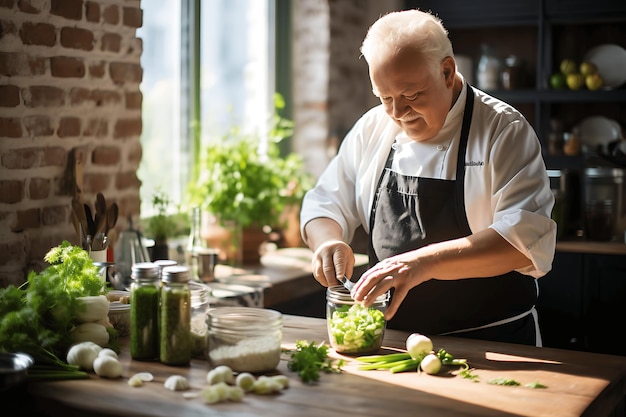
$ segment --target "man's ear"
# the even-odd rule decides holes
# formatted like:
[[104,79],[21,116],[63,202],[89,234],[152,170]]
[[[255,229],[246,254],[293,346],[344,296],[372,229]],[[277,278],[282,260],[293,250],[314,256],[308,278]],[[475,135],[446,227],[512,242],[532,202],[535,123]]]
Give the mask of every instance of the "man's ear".
[[447,56],[442,62],[442,70],[445,80],[447,86],[449,87],[453,85],[456,72],[456,64],[454,60],[451,56]]

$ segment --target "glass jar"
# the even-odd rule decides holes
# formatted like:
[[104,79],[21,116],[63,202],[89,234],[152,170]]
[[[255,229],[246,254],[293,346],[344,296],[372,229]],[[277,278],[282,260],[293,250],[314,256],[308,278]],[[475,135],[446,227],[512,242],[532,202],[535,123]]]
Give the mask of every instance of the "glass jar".
[[500,75],[500,60],[495,56],[493,48],[487,44],[481,44],[482,54],[478,62],[477,75],[478,88],[485,91],[494,90],[499,87]]
[[161,275],[162,282],[160,304],[160,352],[160,362],[169,365],[187,365],[191,357],[191,334],[190,330],[191,320],[191,297],[189,285],[189,269],[185,266],[176,265],[163,268]]
[[506,90],[514,90],[519,89],[524,87],[524,78],[523,67],[522,62],[520,58],[514,55],[509,55],[505,60],[505,65],[502,71],[502,87]]
[[210,306],[211,288],[205,284],[197,282],[190,281],[189,284],[191,295],[191,323],[190,327],[191,335],[191,357],[204,356],[207,345],[208,336],[207,319],[207,312]]
[[226,365],[236,372],[264,372],[274,370],[278,365],[280,361],[282,337],[282,314],[276,310],[250,307],[217,307],[209,309],[207,321],[209,335],[206,356],[212,366]]
[[158,317],[159,310],[160,274],[159,268],[156,264],[148,262],[133,264],[131,273],[130,308],[131,325],[130,330],[130,353],[132,358],[138,360],[157,360],[159,356],[159,340]]
[[586,203],[585,220],[587,236],[588,240],[595,241],[608,241],[612,240],[615,228],[615,212],[613,202],[612,200],[601,200],[599,201],[593,200]]
[[327,288],[327,304],[326,310],[327,320],[327,325],[330,343],[337,353],[352,354],[370,353],[378,350],[382,344],[386,323],[384,314],[388,306],[390,296],[389,292],[379,296],[371,306],[366,308],[360,303],[355,301],[345,287],[340,285]]

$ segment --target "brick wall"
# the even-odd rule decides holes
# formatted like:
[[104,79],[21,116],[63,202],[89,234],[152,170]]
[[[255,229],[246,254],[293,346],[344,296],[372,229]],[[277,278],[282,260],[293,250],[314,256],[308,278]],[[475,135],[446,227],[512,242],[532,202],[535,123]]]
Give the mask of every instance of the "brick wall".
[[294,3],[293,20],[294,117],[295,124],[294,139],[294,149],[304,156],[307,170],[318,176],[335,153],[338,144],[360,115],[380,102],[372,95],[367,65],[360,57],[360,45],[370,25],[381,15],[392,10],[401,9],[402,0],[336,0],[330,1],[300,0]]
[[[139,182],[136,173],[141,157],[140,135],[142,130],[141,115],[142,98],[139,87],[142,77],[140,58],[142,47],[141,40],[136,37],[136,30],[142,23],[140,0],[0,0],[0,286],[22,283],[30,270],[39,270],[44,266],[43,257],[48,250],[65,239],[78,244],[71,218],[71,199],[82,182],[82,199],[93,207],[96,194],[101,191],[109,203],[116,201],[120,208],[120,218],[116,230],[124,230],[128,215],[139,216]],[[76,159],[84,174],[74,179],[73,173]]]

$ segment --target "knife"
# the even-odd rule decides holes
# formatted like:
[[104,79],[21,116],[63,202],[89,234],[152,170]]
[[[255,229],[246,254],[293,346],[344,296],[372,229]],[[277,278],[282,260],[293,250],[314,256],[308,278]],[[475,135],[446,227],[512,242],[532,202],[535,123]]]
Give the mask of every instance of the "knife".
[[344,275],[340,280],[339,278],[339,280],[344,287],[350,292],[351,292],[353,287],[354,287],[355,283],[351,281]]

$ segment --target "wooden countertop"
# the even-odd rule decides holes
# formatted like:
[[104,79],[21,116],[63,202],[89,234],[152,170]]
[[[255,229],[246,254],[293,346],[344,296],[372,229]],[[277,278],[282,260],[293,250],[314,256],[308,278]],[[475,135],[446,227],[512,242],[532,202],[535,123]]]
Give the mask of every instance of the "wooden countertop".
[[558,241],[556,245],[556,251],[596,254],[617,255],[626,255],[626,244],[623,242],[602,242],[580,241]]
[[[389,417],[410,415],[433,416],[530,416],[534,417],[583,416],[604,416],[610,414],[626,393],[626,357],[446,337],[432,337],[435,349],[443,348],[458,358],[466,358],[480,381],[475,383],[452,373],[435,376],[415,372],[392,374],[387,371],[359,371],[353,358],[341,356],[348,361],[341,374],[322,374],[317,385],[305,385],[287,367],[289,356],[285,353],[276,371],[289,377],[290,387],[275,395],[267,396],[246,394],[242,403],[204,404],[200,398],[185,399],[181,393],[164,389],[163,382],[169,375],[177,374],[187,377],[194,392],[206,386],[206,375],[210,368],[207,361],[195,358],[188,367],[170,367],[162,364],[129,360],[125,339],[120,357],[123,367],[123,378],[111,380],[93,376],[88,380],[28,383],[23,387],[22,410],[30,406],[33,412],[45,409],[48,416],[187,416],[261,416],[344,417],[348,415]],[[283,348],[293,348],[297,340],[319,341],[327,340],[326,320],[293,316],[284,316]],[[404,347],[407,333],[388,329],[381,353]],[[127,385],[128,378],[137,372],[152,372],[155,380],[139,388],[132,388]],[[501,386],[487,383],[494,378],[508,378],[520,382],[522,386]],[[547,385],[546,389],[534,389],[523,386],[534,381]],[[332,351],[333,357],[341,357]]]

